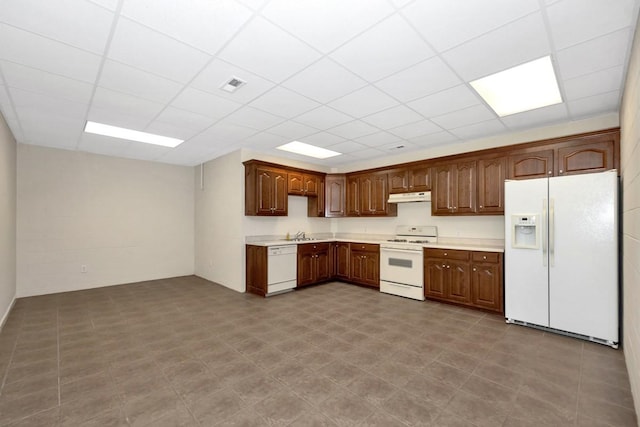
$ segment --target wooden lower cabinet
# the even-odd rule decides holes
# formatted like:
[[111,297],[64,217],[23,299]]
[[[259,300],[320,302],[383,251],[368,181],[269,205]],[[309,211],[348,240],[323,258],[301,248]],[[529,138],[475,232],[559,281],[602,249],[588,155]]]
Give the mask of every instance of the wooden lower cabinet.
[[379,288],[380,284],[379,274],[380,264],[379,245],[373,244],[368,244],[352,243],[350,251],[350,275],[349,280],[354,283],[372,287]]
[[263,296],[267,295],[268,275],[267,277],[268,250],[267,246],[246,245],[246,292]]
[[432,299],[485,309],[502,313],[503,307],[502,253],[439,249],[424,249],[424,271],[425,297]]
[[311,243],[307,244],[299,244],[297,250],[297,287],[300,287],[323,282],[330,280],[332,276],[332,247],[331,243]]
[[350,276],[350,243],[346,242],[335,242],[334,245],[334,278],[338,279],[349,280]]

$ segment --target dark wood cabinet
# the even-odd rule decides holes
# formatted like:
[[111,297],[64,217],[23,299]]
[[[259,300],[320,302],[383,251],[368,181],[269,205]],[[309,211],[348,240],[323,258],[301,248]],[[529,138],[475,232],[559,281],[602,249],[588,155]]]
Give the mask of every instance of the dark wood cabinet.
[[347,216],[397,216],[397,206],[394,204],[388,204],[387,172],[376,172],[367,174],[347,175],[346,180],[347,185],[346,190],[346,194]]
[[430,169],[427,165],[393,170],[387,174],[389,193],[391,194],[411,192],[429,191],[431,188]]
[[614,168],[614,141],[610,139],[602,141],[561,148],[558,149],[558,168],[557,175],[570,175],[605,171]]
[[425,297],[442,301],[499,312],[503,311],[502,253],[439,249],[424,249],[424,273]]
[[325,217],[344,217],[346,213],[346,184],[347,186],[345,175],[327,175],[325,179]]
[[337,279],[349,280],[350,276],[350,243],[346,242],[336,242],[334,245],[334,277]]
[[477,213],[504,214],[504,181],[506,177],[506,159],[503,157],[492,159],[480,159],[478,162],[478,200]]
[[432,215],[440,215],[472,214],[476,212],[477,168],[476,161],[468,161],[459,163],[437,166],[433,168],[434,172],[432,202]]
[[288,203],[287,184],[288,176],[285,170],[252,162],[245,162],[245,215],[256,216],[287,216],[287,201]]
[[268,265],[267,252],[267,247],[263,246],[250,245],[246,245],[246,292],[256,294],[261,296],[265,296],[268,290],[267,286],[268,282],[268,273],[267,269]]
[[317,186],[317,196],[308,196],[307,204],[308,208],[307,217],[326,217],[325,194],[325,177],[318,177]]
[[352,243],[350,246],[350,275],[349,280],[354,283],[372,287],[379,288],[380,284],[379,274],[380,264],[379,245],[371,244]]
[[502,260],[503,256],[502,253],[472,252],[471,277],[471,302],[475,306],[502,313],[503,311],[503,275],[503,264]]
[[299,244],[297,250],[297,287],[300,287],[330,280],[332,276],[332,256],[331,243],[310,243],[308,244]]
[[508,179],[527,179],[540,178],[553,175],[553,170],[554,150],[549,149],[520,153],[515,153],[508,156]]
[[288,194],[294,195],[311,196],[318,196],[319,192],[319,182],[322,177],[317,175],[298,172],[288,171]]

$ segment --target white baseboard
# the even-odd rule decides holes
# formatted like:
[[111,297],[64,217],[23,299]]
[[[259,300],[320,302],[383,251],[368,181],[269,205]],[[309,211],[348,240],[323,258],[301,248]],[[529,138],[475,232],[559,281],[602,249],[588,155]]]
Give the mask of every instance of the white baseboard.
[[8,318],[10,313],[12,310],[15,304],[16,298],[16,296],[14,296],[10,304],[0,320],[0,332],[1,332]]

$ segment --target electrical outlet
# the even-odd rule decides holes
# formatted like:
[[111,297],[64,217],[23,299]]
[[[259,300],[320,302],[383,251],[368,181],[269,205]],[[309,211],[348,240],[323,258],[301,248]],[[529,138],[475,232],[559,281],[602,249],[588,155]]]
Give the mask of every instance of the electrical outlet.
[[87,273],[88,269],[87,270],[87,265],[81,265],[81,269],[80,267],[81,273]]

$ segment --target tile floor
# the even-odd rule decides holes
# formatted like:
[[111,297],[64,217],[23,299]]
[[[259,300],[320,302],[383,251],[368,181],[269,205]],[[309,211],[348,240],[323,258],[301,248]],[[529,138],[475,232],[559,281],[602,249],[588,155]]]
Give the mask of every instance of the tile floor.
[[192,276],[18,300],[0,336],[0,426],[111,426],[142,425],[165,426],[268,426],[419,426],[637,426],[622,351],[504,323],[502,317],[435,303],[408,300],[341,283],[330,283],[266,299],[235,292]]

